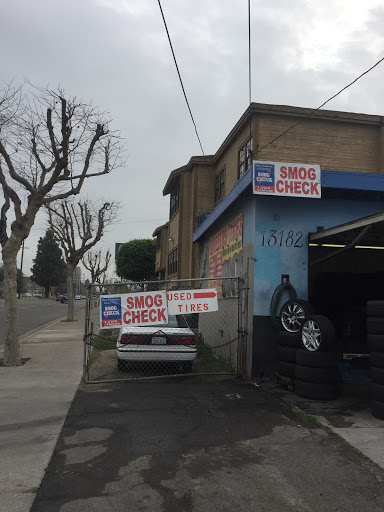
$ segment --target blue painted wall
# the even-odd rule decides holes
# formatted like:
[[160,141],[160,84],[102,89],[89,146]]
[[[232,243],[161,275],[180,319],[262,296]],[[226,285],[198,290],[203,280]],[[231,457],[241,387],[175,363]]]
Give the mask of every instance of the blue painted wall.
[[[354,200],[309,199],[263,196],[254,195],[254,218],[252,223],[255,228],[254,235],[254,290],[253,315],[269,316],[269,306],[274,290],[281,282],[281,274],[289,274],[291,283],[297,291],[298,297],[306,300],[308,289],[308,233],[317,231],[317,226],[323,226],[324,229],[384,210],[384,203],[374,202],[361,202]],[[244,231],[248,232],[249,228],[248,223],[250,218],[245,218]]]

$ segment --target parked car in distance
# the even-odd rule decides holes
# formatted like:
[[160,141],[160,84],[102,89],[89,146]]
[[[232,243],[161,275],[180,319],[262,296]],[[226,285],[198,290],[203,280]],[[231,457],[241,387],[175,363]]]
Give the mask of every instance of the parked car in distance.
[[75,295],[74,298],[76,300],[81,300],[81,296],[79,295]]
[[168,324],[135,327],[131,326],[125,326],[120,328],[117,342],[118,369],[122,371],[126,369],[127,363],[142,362],[170,363],[182,365],[182,373],[191,373],[193,360],[196,358],[197,352],[195,335],[188,325],[183,315],[168,315]]
[[56,301],[60,302],[62,300],[63,296],[64,295],[59,294],[61,295],[57,295],[56,297]]
[[86,295],[81,295],[81,299],[86,299]]
[[68,303],[68,295],[63,295],[61,301],[61,303]]

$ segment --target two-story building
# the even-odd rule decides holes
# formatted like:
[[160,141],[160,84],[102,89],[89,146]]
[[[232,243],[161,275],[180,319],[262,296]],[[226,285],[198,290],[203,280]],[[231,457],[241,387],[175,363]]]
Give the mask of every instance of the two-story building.
[[[266,367],[273,361],[274,353],[270,342],[272,333],[269,309],[269,301],[282,275],[289,275],[301,298],[308,299],[310,284],[324,273],[361,268],[370,273],[379,271],[380,261],[372,251],[365,251],[364,262],[340,261],[334,267],[317,265],[310,273],[311,262],[309,242],[311,233],[384,210],[384,117],[378,116],[325,110],[315,111],[305,108],[252,103],[235,125],[214,155],[191,158],[188,164],[171,172],[163,191],[163,195],[170,195],[170,221],[153,232],[158,241],[156,268],[160,278],[183,279],[214,276],[215,257],[212,247],[223,255],[234,248],[233,258],[227,257],[227,270],[223,263],[224,257],[220,260],[221,276],[247,274],[250,288],[248,325],[249,341],[247,364],[249,374]],[[302,197],[274,197],[270,195],[255,195],[252,180],[252,161],[275,162],[288,162],[320,166],[322,195],[319,200]],[[216,236],[229,226],[236,233],[241,230],[232,247],[217,247]]]

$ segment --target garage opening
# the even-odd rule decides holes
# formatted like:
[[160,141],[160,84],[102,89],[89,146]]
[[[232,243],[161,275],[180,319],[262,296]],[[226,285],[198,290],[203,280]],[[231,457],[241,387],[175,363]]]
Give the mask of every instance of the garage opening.
[[344,352],[355,353],[368,353],[366,341],[366,304],[368,300],[379,300],[384,298],[384,212],[325,230],[320,227],[318,232],[310,235],[309,240],[309,260],[308,297],[317,312],[326,316],[330,319],[336,329],[337,337],[341,340]]

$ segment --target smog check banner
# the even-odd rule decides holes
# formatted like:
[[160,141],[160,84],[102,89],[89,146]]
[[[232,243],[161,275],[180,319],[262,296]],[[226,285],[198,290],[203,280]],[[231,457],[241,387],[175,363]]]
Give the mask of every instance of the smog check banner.
[[258,194],[295,197],[314,198],[321,198],[321,173],[319,165],[302,164],[294,163],[271,162],[253,161],[253,193]]
[[110,328],[126,326],[134,326],[157,325],[168,323],[168,312],[166,296],[166,291],[162,291],[131,293],[112,296],[100,296],[100,328]]

